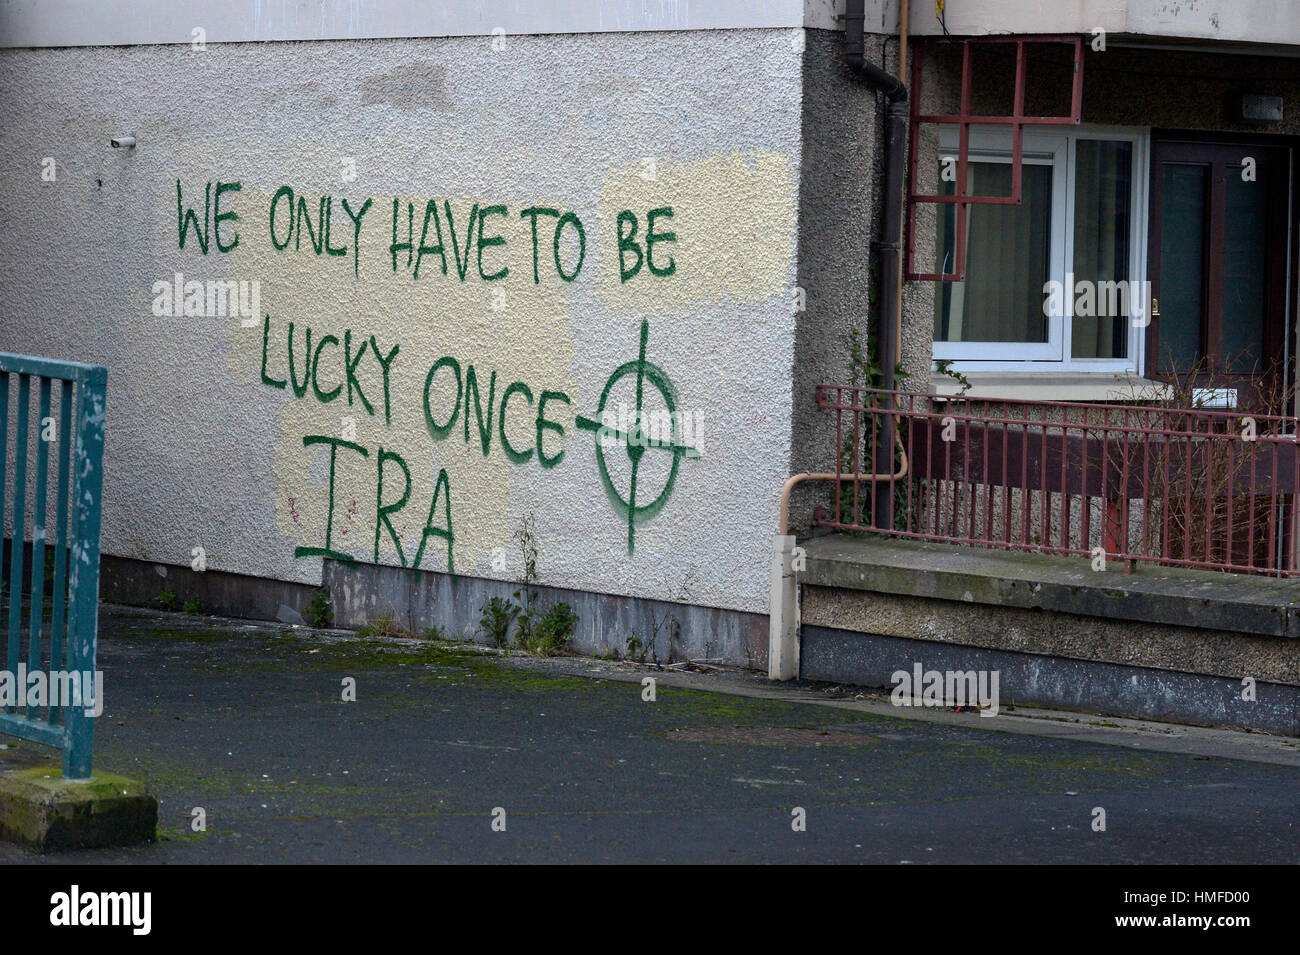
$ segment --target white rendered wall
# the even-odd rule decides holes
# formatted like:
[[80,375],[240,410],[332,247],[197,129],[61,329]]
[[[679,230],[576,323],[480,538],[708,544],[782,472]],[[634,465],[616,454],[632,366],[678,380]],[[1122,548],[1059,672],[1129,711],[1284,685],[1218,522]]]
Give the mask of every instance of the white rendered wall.
[[[399,454],[410,470],[410,502],[391,517],[408,565],[414,560],[440,472],[448,476],[456,572],[514,579],[522,567],[513,532],[535,516],[543,583],[764,612],[777,498],[789,464],[802,33],[799,29],[530,36],[389,40],[4,51],[0,56],[0,349],[101,363],[109,367],[104,552],[183,565],[203,546],[210,569],[317,582],[321,558],[295,555],[296,548],[323,546],[329,513],[330,446],[303,446],[304,435],[347,438],[367,451],[337,450],[331,546],[363,561],[374,560],[378,450]],[[602,390],[619,367],[639,359],[642,322],[648,322],[645,358],[669,378],[677,405],[698,427],[699,459],[683,455],[658,513],[638,513],[629,547],[630,460],[624,444],[608,450],[609,488],[599,472],[596,435],[576,425],[576,416],[596,417]],[[422,402],[427,370],[444,355],[476,370],[485,415],[494,370],[496,406],[484,453],[475,415],[440,440],[430,433]],[[155,316],[158,284],[183,279],[259,282],[260,318]],[[285,185],[302,198],[316,227],[321,197],[330,196],[332,255],[303,239],[276,250],[268,226],[273,195]],[[530,222],[520,211],[535,205],[577,214],[586,232],[585,261],[571,283],[553,265],[553,217],[539,219],[539,280],[534,284]],[[409,201],[417,245],[428,199],[437,201],[449,269],[426,253],[417,280],[400,252],[396,271],[390,254],[395,196],[403,240]],[[670,207],[655,229],[677,237],[654,248],[656,267],[622,281],[616,231],[619,211],[631,210],[644,241],[648,210]],[[192,225],[180,249],[176,186],[203,219],[205,186],[239,182],[221,193],[221,236],[202,254]],[[288,380],[288,323],[295,322],[295,364],[302,379],[304,326],[310,326],[320,363],[302,398],[263,379],[263,316],[269,316],[266,379]],[[371,337],[392,360],[386,421],[382,366],[371,349],[354,373],[374,412],[348,400],[342,345],[350,332],[354,352]],[[638,465],[638,507],[665,489],[673,452],[649,447]],[[474,205],[506,207],[486,220],[482,267],[463,245]],[[439,424],[450,414],[456,392],[450,364],[436,376],[430,405]],[[517,380],[530,390],[513,392],[504,430],[526,462],[509,460],[499,430],[502,392]],[[400,465],[387,458],[382,504],[396,504],[404,485]],[[547,403],[542,445],[553,466],[538,464],[536,414],[543,391],[563,393]],[[635,405],[635,373],[615,382],[607,406]],[[430,537],[421,566],[447,569],[446,541]],[[341,201],[355,210],[370,198],[357,243]],[[461,280],[443,203],[450,203],[466,277]],[[568,226],[561,252],[566,271],[576,266],[575,230]],[[646,407],[663,407],[653,374],[644,379]],[[385,528],[378,560],[400,560]],[[121,133],[137,138],[134,150],[108,146]],[[445,529],[443,495],[430,523]],[[287,235],[283,198],[275,232]]]

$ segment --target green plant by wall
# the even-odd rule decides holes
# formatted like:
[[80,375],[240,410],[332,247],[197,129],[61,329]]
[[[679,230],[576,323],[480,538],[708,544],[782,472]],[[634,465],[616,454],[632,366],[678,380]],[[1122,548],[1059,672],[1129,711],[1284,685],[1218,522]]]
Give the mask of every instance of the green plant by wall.
[[480,631],[496,647],[505,647],[509,641],[511,627],[519,611],[518,606],[508,599],[494,596],[481,608],[479,626]]
[[[841,473],[854,474],[860,466],[868,472],[875,471],[874,462],[868,460],[875,445],[874,422],[877,416],[870,413],[876,409],[892,406],[892,399],[884,395],[867,393],[863,395],[864,412],[856,412],[862,416],[857,429],[858,445],[854,444],[854,428],[846,427],[841,448],[839,465]],[[854,387],[879,388],[883,383],[883,369],[878,360],[875,337],[868,337],[865,343],[858,329],[852,326],[847,334],[850,363],[849,384]],[[874,496],[869,484],[860,485],[858,492],[858,513],[853,513],[854,481],[841,481],[840,486],[839,521],[849,524],[871,524]],[[907,438],[907,419],[896,417],[895,446],[891,467],[897,470]],[[898,506],[907,493],[907,482],[897,482],[894,489],[894,529],[903,530],[900,521],[904,513]],[[894,389],[902,388],[910,375],[899,363],[894,368]]]
[[[876,352],[876,341],[874,337],[868,337],[864,345],[861,334],[855,325],[849,328],[848,341],[850,364],[849,373],[850,377],[849,384],[855,387],[881,387],[883,375],[883,368],[879,363]],[[896,363],[894,371],[895,388],[899,388],[910,375],[901,364]]]
[[934,360],[933,364],[934,372],[952,378],[962,386],[958,396],[963,396],[973,387],[968,377],[953,367],[953,360],[948,358]]
[[523,648],[529,652],[543,656],[554,656],[567,652],[578,620],[577,615],[567,603],[562,602],[550,606],[539,616],[533,629],[531,643]]
[[642,634],[634,630],[626,642],[629,659],[644,664],[648,652],[651,663],[657,665],[661,664],[660,653],[661,634],[667,637],[667,651],[662,662],[667,663],[674,663],[676,646],[680,641],[681,628],[679,619],[670,610],[661,615],[656,615],[652,609],[649,613],[650,631],[645,640],[641,640]]
[[637,663],[645,663],[645,649],[643,644],[636,632],[632,632],[626,639],[625,644],[626,658]]
[[333,610],[329,589],[322,587],[315,590],[303,613],[304,620],[311,626],[317,628],[327,628],[333,625]]
[[535,515],[527,515],[511,536],[520,547],[523,569],[518,586],[510,599],[494,597],[480,608],[479,632],[498,648],[508,646],[513,625],[515,645],[526,652],[546,656],[567,652],[578,618],[567,603],[556,604],[541,612],[538,607],[537,572],[540,549],[538,545]]
[[173,590],[164,590],[157,595],[156,600],[161,610],[169,612],[174,612],[180,609],[180,602]]
[[409,638],[413,636],[409,629],[403,626],[398,622],[395,612],[391,609],[373,617],[359,628],[356,632],[358,637],[366,638],[375,637],[398,637]]
[[203,612],[203,604],[201,598],[194,597],[185,601],[182,607],[182,611],[186,614],[191,615],[201,615]]
[[516,628],[516,645],[527,650],[535,641],[534,631],[538,593],[536,587],[539,550],[536,534],[536,523],[534,515],[527,515],[521,519],[520,525],[513,534],[513,538],[520,546],[523,563],[523,572],[519,587],[513,594],[516,610],[515,624]]

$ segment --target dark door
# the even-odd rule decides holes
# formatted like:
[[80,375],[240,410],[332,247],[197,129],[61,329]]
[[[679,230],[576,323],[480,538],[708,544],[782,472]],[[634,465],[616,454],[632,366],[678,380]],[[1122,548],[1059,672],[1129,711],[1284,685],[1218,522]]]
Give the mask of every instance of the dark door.
[[1285,366],[1287,311],[1286,306],[1290,149],[1273,146],[1156,140],[1153,144],[1148,269],[1152,290],[1152,319],[1147,332],[1147,376],[1177,383],[1178,398],[1242,410],[1284,412],[1283,391],[1290,376]]

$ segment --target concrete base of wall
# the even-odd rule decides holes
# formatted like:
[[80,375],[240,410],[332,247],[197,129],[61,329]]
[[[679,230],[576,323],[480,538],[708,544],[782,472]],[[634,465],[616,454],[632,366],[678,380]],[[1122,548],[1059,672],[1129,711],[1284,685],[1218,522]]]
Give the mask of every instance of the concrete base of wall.
[[[767,667],[768,615],[544,586],[537,586],[540,608],[566,601],[579,616],[572,649],[595,656],[627,651],[627,638],[635,634],[645,648],[647,660],[711,659],[759,670]],[[370,564],[347,564],[326,560],[324,578],[333,606],[333,626],[356,629],[386,613],[417,635],[435,625],[455,637],[477,641],[481,608],[491,597],[511,598],[519,583]],[[302,613],[319,587],[219,571],[195,572],[189,568],[106,555],[102,558],[100,596],[107,602],[158,609],[159,593],[172,591],[180,604],[195,597],[202,602],[202,613],[304,624]]]
[[[1229,575],[1214,575],[1208,584],[1177,574],[1179,586],[1195,585],[1195,595],[1165,595],[1128,620],[1082,614],[1094,576],[1082,575],[1056,587],[1071,606],[1051,607],[1053,563],[1015,558],[1033,585],[1019,589],[1000,563],[991,574],[1004,582],[973,600],[972,581],[982,579],[977,561],[963,560],[960,579],[945,572],[931,545],[898,549],[898,542],[854,542],[846,553],[844,541],[808,544],[809,571],[803,575],[801,678],[873,686],[890,686],[892,673],[921,661],[928,670],[998,669],[1004,701],[1207,725],[1222,725],[1300,736],[1300,686],[1296,685],[1297,642],[1284,609],[1233,614],[1211,600],[1211,588],[1264,603],[1259,588],[1288,586],[1278,581],[1249,581],[1255,586],[1237,589]],[[635,634],[651,657],[663,662],[707,658],[760,670],[767,667],[768,615],[539,586],[539,606],[567,601],[579,617],[572,648],[592,656],[626,651],[628,637]],[[326,561],[324,585],[330,590],[336,626],[357,628],[386,613],[416,634],[435,626],[455,636],[477,641],[480,609],[492,597],[511,598],[518,583],[396,567]],[[316,588],[304,584],[106,556],[101,569],[101,596],[109,602],[156,607],[159,592],[171,590],[180,601],[198,597],[206,613],[298,623]],[[1122,583],[1151,587],[1149,578],[1106,575],[1109,611],[1136,598],[1123,595]],[[1218,629],[1228,623],[1269,622],[1272,634],[1246,633]],[[1241,700],[1243,677],[1255,679],[1255,702]],[[1202,627],[1174,626],[1160,617],[1180,614],[1183,621],[1201,620]]]
[[242,618],[272,620],[301,625],[305,622],[301,614],[318,588],[305,584],[212,570],[197,572],[186,566],[169,565],[115,556],[105,555],[101,559],[100,598],[107,602],[160,609],[158,596],[166,591],[174,593],[179,605],[196,598],[201,602],[203,613]]
[[999,706],[1032,705],[1118,716],[1147,718],[1194,725],[1232,727],[1300,737],[1300,687],[1256,682],[1254,701],[1243,701],[1241,680],[1131,666],[840,630],[817,626],[803,627],[801,678],[874,687],[894,687],[893,674],[901,670],[910,674],[918,661],[924,670],[999,672]]
[[[558,602],[568,603],[579,617],[572,644],[575,651],[592,655],[626,652],[628,637],[635,634],[645,649],[647,661],[655,657],[661,663],[690,659],[710,659],[761,670],[767,667],[768,615],[544,586],[538,586],[538,603],[541,609]],[[371,564],[344,564],[326,560],[324,579],[333,600],[336,627],[357,628],[381,615],[392,613],[403,626],[416,633],[436,626],[457,637],[480,642],[485,639],[478,632],[481,607],[493,597],[510,598],[520,585],[513,582]]]

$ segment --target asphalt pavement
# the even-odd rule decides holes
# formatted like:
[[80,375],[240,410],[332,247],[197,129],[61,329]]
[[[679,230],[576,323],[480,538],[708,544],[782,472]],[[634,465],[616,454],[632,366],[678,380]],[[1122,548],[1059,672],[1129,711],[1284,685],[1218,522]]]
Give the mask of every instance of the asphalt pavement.
[[[886,699],[837,688],[774,688],[756,675],[720,672],[687,675],[604,661],[544,661],[440,643],[108,608],[101,616],[100,664],[105,673],[105,713],[97,722],[96,768],[145,780],[159,799],[159,841],[136,848],[40,856],[0,844],[0,862],[232,863],[718,862],[1007,863],[1300,863],[1300,750],[1294,742],[1242,734],[1131,730],[1105,719],[1020,720],[1034,728],[1012,730],[972,713],[891,713]],[[648,701],[644,678],[655,678],[655,700]],[[9,755],[34,748],[10,739]]]

